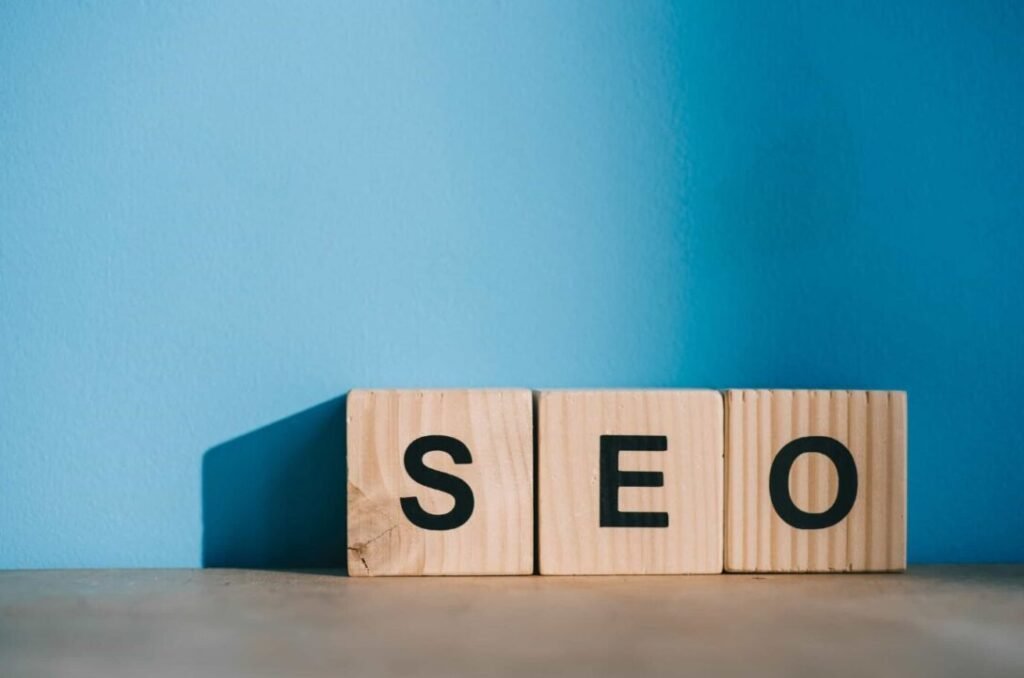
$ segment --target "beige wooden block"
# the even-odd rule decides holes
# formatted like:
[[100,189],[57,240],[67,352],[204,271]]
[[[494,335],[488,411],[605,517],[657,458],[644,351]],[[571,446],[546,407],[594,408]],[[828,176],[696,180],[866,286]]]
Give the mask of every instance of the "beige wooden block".
[[539,558],[541,574],[631,574],[718,573],[722,571],[723,503],[723,404],[720,392],[695,390],[549,391],[538,394],[538,486]]
[[348,395],[348,572],[352,576],[408,575],[532,574],[533,567],[533,502],[532,393],[527,390],[357,390]]
[[[906,394],[902,392],[860,391],[733,390],[726,392],[726,534],[725,569],[731,572],[903,571],[906,566],[906,495],[907,433]],[[777,484],[772,487],[773,465]]]

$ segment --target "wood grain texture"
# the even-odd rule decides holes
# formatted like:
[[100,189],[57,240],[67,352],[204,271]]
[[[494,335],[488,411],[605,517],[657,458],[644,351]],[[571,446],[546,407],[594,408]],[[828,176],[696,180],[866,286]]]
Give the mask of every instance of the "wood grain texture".
[[1021,677],[1024,666],[1024,566],[912,566],[905,575],[768,575],[613,577],[345,578],[326,573],[226,570],[0,571],[0,674],[12,677],[83,678],[324,677],[455,677],[459,676],[593,678],[706,676],[776,678],[951,677]]
[[[539,558],[541,574],[626,574],[717,573],[722,571],[723,501],[723,406],[721,394],[715,391],[645,390],[641,391],[546,391],[538,394],[538,496]],[[625,471],[661,471],[664,475],[664,487],[624,487],[619,490],[620,511],[668,512],[668,527],[600,527],[600,439],[601,435],[666,435],[668,448],[662,452],[623,452],[618,467]]]
[[[356,390],[348,395],[348,569],[352,576],[403,575],[531,574],[533,569],[533,494],[532,393],[527,390],[479,390],[381,391]],[[416,497],[425,511],[439,515],[450,511],[455,503],[452,496],[414,482],[405,471],[403,459],[406,448],[416,439],[428,435],[445,435],[458,439],[468,447],[473,462],[459,465],[443,452],[429,452],[424,459],[426,466],[464,479],[473,491],[475,506],[468,522],[452,530],[426,530],[410,522],[401,509],[400,497]]]
[[[907,406],[905,392],[863,391],[733,390],[726,392],[726,508],[725,571],[735,572],[901,571],[906,567]],[[821,530],[796,529],[782,520],[772,506],[769,491],[769,470],[776,455],[789,441],[806,436],[828,436],[844,444],[854,458],[858,474],[858,493],[850,513],[841,522]],[[788,481],[793,502],[803,511],[818,513],[828,510],[837,496],[837,474],[833,463],[821,454],[802,454],[794,464]]]

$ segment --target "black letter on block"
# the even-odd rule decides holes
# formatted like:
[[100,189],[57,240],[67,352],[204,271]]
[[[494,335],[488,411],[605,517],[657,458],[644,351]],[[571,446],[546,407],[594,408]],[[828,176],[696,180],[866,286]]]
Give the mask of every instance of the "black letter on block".
[[424,466],[423,457],[431,451],[444,451],[458,464],[469,464],[472,460],[468,448],[460,441],[452,437],[440,435],[427,435],[414,440],[407,448],[404,458],[404,466],[410,477],[420,484],[450,494],[455,500],[455,506],[446,514],[438,515],[426,512],[415,497],[402,497],[400,501],[403,512],[412,523],[424,529],[441,531],[455,529],[466,523],[472,515],[475,502],[471,488],[461,478]]
[[664,512],[620,512],[618,508],[618,488],[623,487],[662,487],[664,483],[663,474],[659,472],[620,471],[618,467],[619,453],[623,451],[667,451],[667,436],[653,436],[601,435],[600,440],[600,527],[668,527],[668,514]]
[[[858,473],[852,454],[840,441],[827,436],[810,436],[796,439],[785,445],[775,457],[770,470],[769,487],[772,504],[776,512],[786,523],[795,528],[808,530],[828,528],[838,523],[848,515],[856,500],[858,485]],[[838,479],[838,491],[833,506],[821,513],[808,513],[800,509],[793,503],[789,488],[789,476],[793,464],[800,455],[811,452],[821,453],[830,459],[836,468]]]

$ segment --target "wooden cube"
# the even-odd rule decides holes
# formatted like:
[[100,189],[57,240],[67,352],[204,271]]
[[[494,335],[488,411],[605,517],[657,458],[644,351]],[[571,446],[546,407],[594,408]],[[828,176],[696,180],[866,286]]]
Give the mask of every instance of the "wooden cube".
[[907,431],[906,394],[902,392],[863,391],[730,390],[726,395],[726,534],[725,569],[731,572],[901,571],[906,568],[906,499]]
[[539,558],[541,574],[631,574],[718,573],[722,571],[723,504],[723,400],[718,391],[655,390],[611,391],[546,391],[538,395],[538,486]]
[[528,390],[358,390],[348,395],[348,572],[352,576],[531,574],[533,569],[533,504],[532,393]]

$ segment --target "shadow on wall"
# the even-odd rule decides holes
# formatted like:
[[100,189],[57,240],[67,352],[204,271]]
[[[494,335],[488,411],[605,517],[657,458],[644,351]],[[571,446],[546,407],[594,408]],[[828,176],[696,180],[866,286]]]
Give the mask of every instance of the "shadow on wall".
[[346,396],[340,396],[209,449],[202,461],[203,567],[276,568],[346,568]]

